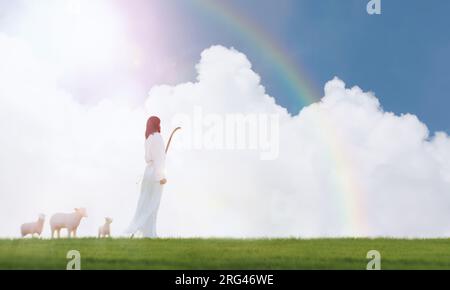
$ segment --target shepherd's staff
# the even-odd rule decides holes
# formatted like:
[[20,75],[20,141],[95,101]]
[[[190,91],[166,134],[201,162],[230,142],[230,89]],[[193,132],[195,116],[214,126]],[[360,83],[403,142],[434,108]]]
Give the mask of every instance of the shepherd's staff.
[[169,147],[171,143],[172,138],[174,134],[177,130],[181,129],[181,127],[176,127],[172,132],[170,136],[167,144],[165,149],[165,153],[167,154]]
[[[174,134],[177,130],[181,129],[181,127],[176,127],[172,132],[170,136],[167,145],[166,143],[165,154],[167,154],[168,150],[172,140],[172,138]],[[133,239],[134,235],[134,233],[133,233],[130,238],[131,239]]]

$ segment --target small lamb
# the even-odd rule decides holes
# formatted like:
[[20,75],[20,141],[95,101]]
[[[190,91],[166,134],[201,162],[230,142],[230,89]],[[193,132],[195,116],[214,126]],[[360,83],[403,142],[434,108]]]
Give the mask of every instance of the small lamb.
[[57,237],[60,238],[60,230],[63,228],[67,228],[68,234],[69,239],[73,232],[73,237],[76,237],[76,232],[82,218],[87,216],[87,212],[85,208],[75,208],[75,213],[60,213],[54,214],[50,219],[51,233],[52,239],[54,236],[54,232],[57,231]]
[[24,237],[29,234],[31,234],[32,238],[36,233],[40,237],[43,230],[43,228],[45,219],[45,215],[44,214],[40,214],[38,219],[36,222],[26,223],[21,225],[21,233],[22,237]]
[[111,224],[113,220],[111,218],[107,217],[105,217],[105,224],[99,227],[98,234],[98,238],[107,237],[111,237],[110,232],[110,224]]

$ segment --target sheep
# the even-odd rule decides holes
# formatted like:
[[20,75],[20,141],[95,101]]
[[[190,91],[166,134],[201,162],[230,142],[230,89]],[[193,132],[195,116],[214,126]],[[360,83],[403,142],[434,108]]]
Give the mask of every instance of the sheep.
[[31,234],[32,238],[36,233],[40,237],[43,230],[43,228],[45,219],[45,215],[44,214],[40,214],[37,221],[36,222],[26,223],[21,225],[21,233],[22,237],[24,237],[29,234]]
[[111,224],[113,220],[111,218],[107,217],[105,217],[105,224],[99,227],[98,232],[98,238],[107,237],[111,237],[110,232],[110,224]]
[[60,237],[60,230],[63,228],[67,228],[68,234],[69,239],[73,232],[73,237],[76,237],[77,229],[79,225],[82,218],[87,216],[87,212],[85,208],[75,208],[75,213],[57,213],[53,215],[50,219],[51,233],[51,237],[54,238],[55,230],[59,239]]

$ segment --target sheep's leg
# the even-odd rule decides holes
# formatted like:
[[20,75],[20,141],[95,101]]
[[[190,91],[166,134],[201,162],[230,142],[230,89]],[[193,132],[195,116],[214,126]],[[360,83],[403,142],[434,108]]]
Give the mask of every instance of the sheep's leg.
[[68,234],[68,238],[72,238],[71,237],[72,230],[68,228],[67,230]]
[[73,231],[73,237],[76,238],[77,236],[77,229],[76,227]]
[[59,240],[60,236],[60,230],[62,229],[57,229],[57,237]]

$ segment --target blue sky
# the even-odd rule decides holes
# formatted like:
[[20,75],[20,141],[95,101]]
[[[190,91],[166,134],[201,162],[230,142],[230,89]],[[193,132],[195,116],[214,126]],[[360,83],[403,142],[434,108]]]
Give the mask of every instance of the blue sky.
[[[356,0],[328,0],[312,1],[284,0],[286,9],[270,0],[262,1],[231,1],[245,14],[282,42],[282,46],[290,53],[292,58],[298,60],[319,87],[336,74],[350,85],[358,85],[367,90],[371,90],[376,93],[385,109],[398,113],[414,113],[429,126],[430,130],[443,130],[450,132],[448,109],[450,105],[450,34],[449,1],[440,0],[430,1],[410,1],[404,0],[382,1],[382,16],[369,16],[364,9],[368,1]],[[272,75],[269,67],[257,64],[264,61],[250,55],[256,69],[261,74],[270,94],[277,97],[279,103],[285,106],[292,112],[296,112],[299,108],[288,95],[293,92],[286,91],[276,75]],[[248,49],[245,42],[232,37],[226,40],[244,51]],[[268,11],[282,10],[282,13],[273,13],[273,17],[267,17]],[[204,42],[208,42],[207,35]]]

